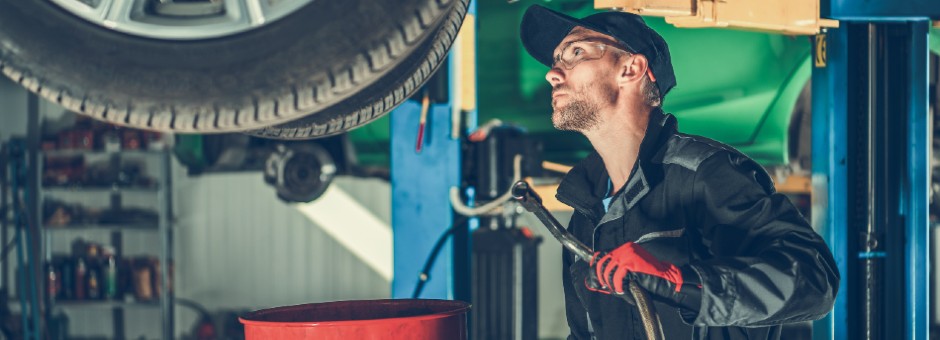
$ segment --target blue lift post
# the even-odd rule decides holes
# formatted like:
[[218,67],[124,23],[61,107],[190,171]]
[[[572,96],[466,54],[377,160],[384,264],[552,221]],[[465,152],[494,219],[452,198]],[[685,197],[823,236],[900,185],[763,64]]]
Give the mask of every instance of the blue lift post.
[[928,49],[929,21],[910,22],[912,39],[909,69],[910,74],[915,76],[908,98],[911,104],[910,109],[907,113],[908,139],[908,162],[907,167],[910,174],[901,185],[907,188],[900,208],[909,217],[905,222],[905,239],[907,240],[904,254],[907,264],[905,295],[910,321],[905,333],[908,339],[928,339],[930,324],[930,290],[929,286],[930,268],[930,249],[929,245],[930,231],[928,211],[929,207],[930,167],[930,145],[932,141],[933,127],[928,124],[928,100],[929,80],[928,76],[929,54]]
[[[428,258],[435,243],[455,222],[449,198],[450,187],[461,187],[461,136],[453,137],[453,128],[459,90],[458,66],[453,63],[455,46],[445,65],[441,65],[439,71],[448,73],[448,102],[431,104],[428,112],[421,152],[415,151],[422,104],[410,99],[390,113],[390,136],[392,203],[393,263],[392,298],[411,298],[414,291],[424,264]],[[438,255],[420,294],[419,298],[469,300],[469,238],[466,231],[457,227]],[[476,109],[460,114],[465,121],[461,127],[472,127],[476,125]],[[475,16],[475,1],[471,1],[467,16]]]
[[830,317],[815,324],[814,339],[927,339],[929,327],[928,196],[929,177],[928,150],[931,128],[928,124],[928,31],[931,18],[940,18],[940,2],[929,0],[895,1],[832,0],[822,2],[823,17],[840,20],[840,27],[828,31],[816,39],[816,60],[826,63],[813,69],[813,149],[814,221],[833,250],[842,278],[835,308]]
[[[846,229],[845,214],[847,203],[847,196],[839,193],[846,193],[846,131],[845,127],[846,105],[843,92],[848,82],[846,63],[841,61],[846,59],[845,36],[845,30],[831,30],[817,37],[814,50],[815,67],[811,77],[812,95],[812,181],[813,188],[812,223],[829,244],[839,269],[841,279],[833,312],[825,318],[814,323],[813,332],[814,339],[834,339],[834,334],[846,334],[847,321],[846,290],[847,281],[846,248]],[[835,100],[841,94],[843,100]]]
[[[451,186],[460,186],[460,141],[451,139],[451,107],[449,103],[432,104],[427,116],[424,145],[420,153],[415,152],[421,105],[410,100],[391,112],[391,175],[392,197],[393,265],[392,298],[410,298],[418,281],[418,275],[436,240],[450,227],[453,220],[448,191]],[[430,279],[425,285],[420,298],[452,299],[454,295],[452,280],[452,245],[449,240],[442,249],[430,274]]]

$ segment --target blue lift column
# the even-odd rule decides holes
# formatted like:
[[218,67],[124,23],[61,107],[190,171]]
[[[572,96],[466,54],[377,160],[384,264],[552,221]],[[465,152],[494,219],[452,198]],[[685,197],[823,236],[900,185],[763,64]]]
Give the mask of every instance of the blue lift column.
[[[391,174],[392,196],[393,265],[392,298],[410,298],[418,282],[419,274],[435,243],[451,226],[453,219],[448,191],[450,186],[460,186],[460,141],[450,139],[451,111],[449,103],[431,104],[427,116],[424,144],[420,153],[415,151],[421,104],[411,101],[407,101],[391,113]],[[422,291],[421,298],[452,299],[454,295],[452,278],[453,270],[452,244],[448,240],[436,258],[436,262]]]
[[828,318],[814,325],[814,339],[927,339],[929,323],[928,203],[930,127],[928,123],[928,32],[931,18],[940,18],[940,2],[933,0],[822,0],[822,17],[840,20],[840,27],[817,36],[814,51],[815,66],[812,79],[813,99],[813,151],[814,221],[833,250],[842,278],[834,310]]
[[[390,133],[393,253],[393,276],[391,287],[391,298],[411,298],[419,281],[419,276],[438,240],[446,240],[439,249],[418,298],[469,300],[469,239],[463,222],[452,230],[454,216],[449,197],[450,187],[461,187],[461,140],[463,133],[460,129],[476,126],[476,108],[467,109],[467,99],[475,103],[475,91],[468,91],[467,86],[476,86],[471,74],[466,74],[468,69],[459,67],[464,63],[473,63],[473,33],[458,37],[450,51],[449,57],[425,87],[433,87],[436,80],[442,80],[446,87],[446,99],[431,102],[425,114],[426,120],[419,152],[417,148],[419,126],[422,114],[421,94],[415,95],[415,99],[407,101],[390,113]],[[471,2],[461,30],[473,29],[476,3]]]

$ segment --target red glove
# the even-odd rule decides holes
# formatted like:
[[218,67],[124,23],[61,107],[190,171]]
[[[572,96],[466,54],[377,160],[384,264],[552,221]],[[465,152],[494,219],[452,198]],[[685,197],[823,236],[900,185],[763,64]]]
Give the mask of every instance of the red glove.
[[[608,254],[596,253],[591,263],[597,282],[585,282],[588,289],[608,294],[614,293],[620,295],[624,294],[625,280],[634,279],[640,286],[653,293],[662,297],[673,298],[675,294],[681,291],[683,283],[683,278],[681,270],[671,263],[660,261],[640,246],[632,242],[628,242]],[[591,276],[588,280],[596,279]]]

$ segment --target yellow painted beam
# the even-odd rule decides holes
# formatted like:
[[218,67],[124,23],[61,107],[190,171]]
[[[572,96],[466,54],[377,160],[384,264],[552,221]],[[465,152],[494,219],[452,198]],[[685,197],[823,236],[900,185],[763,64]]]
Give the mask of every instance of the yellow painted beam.
[[475,35],[475,16],[472,14],[467,14],[459,31],[456,44],[459,46],[460,60],[458,72],[461,80],[460,89],[460,101],[459,106],[462,111],[472,111],[476,109],[476,57],[475,44],[476,40]]
[[690,28],[718,27],[798,35],[815,35],[824,27],[838,27],[838,21],[818,17],[820,13],[818,0],[660,0],[595,0],[595,8],[620,10],[641,15],[665,17],[667,22],[679,27]]
[[642,15],[667,17],[670,16],[691,16],[696,14],[696,0],[595,0],[595,8],[610,8],[635,13]]

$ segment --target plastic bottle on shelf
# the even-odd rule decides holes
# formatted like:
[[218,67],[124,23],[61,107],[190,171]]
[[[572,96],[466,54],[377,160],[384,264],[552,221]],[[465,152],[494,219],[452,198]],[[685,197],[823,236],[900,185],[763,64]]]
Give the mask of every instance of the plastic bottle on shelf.
[[99,255],[100,245],[92,242],[86,242],[86,248],[85,259],[87,268],[86,273],[86,296],[88,299],[95,300],[101,299],[102,295],[101,293],[102,279],[100,264],[100,257]]
[[101,293],[101,284],[102,284],[100,267],[94,263],[94,260],[92,260],[88,269],[87,274],[87,295],[88,299],[93,300],[98,300],[102,298]]
[[77,256],[74,270],[75,272],[74,281],[75,285],[74,289],[73,294],[75,300],[84,300],[86,297],[86,276],[88,268],[85,260],[84,256]]
[[89,300],[101,300],[102,296],[102,289],[101,267],[98,262],[96,258],[91,258],[89,262],[88,271],[88,284],[84,286],[88,289],[87,295]]
[[104,292],[103,297],[106,299],[118,299],[118,285],[117,260],[115,256],[115,250],[113,246],[104,246],[102,249],[103,258],[102,268],[104,280],[103,285],[103,290]]
[[138,301],[152,301],[155,297],[153,287],[154,277],[152,267],[148,258],[144,257],[134,259],[132,266],[133,276],[134,297]]
[[50,258],[45,262],[46,268],[46,278],[47,296],[53,301],[59,297],[59,293],[62,287],[61,274],[57,268],[57,261]]

